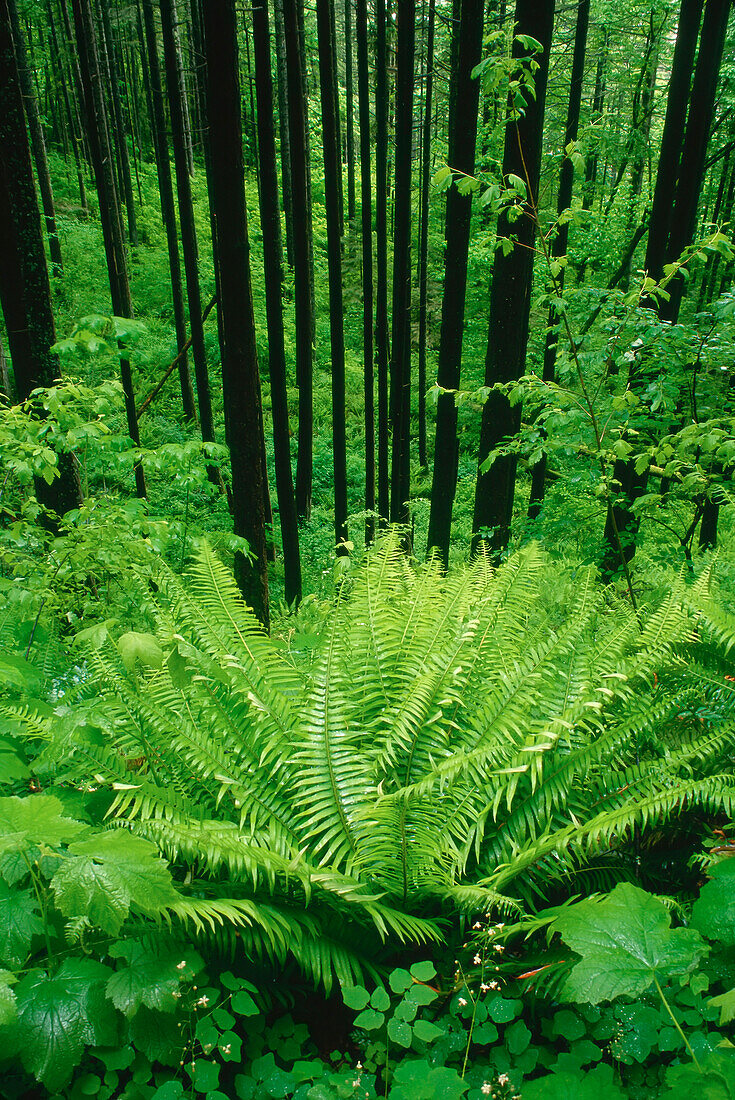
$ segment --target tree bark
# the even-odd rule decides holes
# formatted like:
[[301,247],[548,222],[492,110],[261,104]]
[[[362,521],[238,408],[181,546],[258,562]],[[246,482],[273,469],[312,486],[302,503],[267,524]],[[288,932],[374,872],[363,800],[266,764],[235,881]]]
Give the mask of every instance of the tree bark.
[[[524,181],[529,194],[524,213],[517,222],[510,223],[505,213],[498,220],[498,237],[515,237],[516,242],[508,255],[497,250],[493,271],[488,342],[485,364],[485,385],[489,387],[518,380],[524,372],[528,339],[533,271],[533,244],[536,230],[534,206],[538,200],[543,124],[550,49],[554,16],[554,4],[545,0],[517,0],[515,14],[517,34],[530,35],[540,43],[543,49],[535,77],[535,96],[529,97],[523,117],[506,126],[503,175],[514,174]],[[513,438],[520,426],[520,403],[512,407],[506,395],[494,390],[483,407],[473,522],[473,550],[485,541],[496,558],[507,547],[510,535],[516,476],[516,458],[509,455],[497,458],[485,472],[482,467],[489,455],[501,442]],[[521,56],[526,49],[516,37],[513,48],[515,56]]]
[[370,107],[366,0],[356,0],[356,31],[360,164],[360,184],[362,263],[364,400],[365,446],[365,507],[366,513],[365,536],[366,545],[373,541],[375,532],[376,486],[375,481],[375,426],[373,340],[373,276]]
[[[468,259],[472,205],[472,194],[462,196],[454,185],[447,193],[445,231],[445,270],[437,380],[440,387],[449,390],[458,390],[460,382]],[[479,82],[471,75],[481,56],[484,16],[482,0],[461,0],[458,25],[453,28],[458,41],[454,52],[455,66],[452,76],[453,87],[449,155],[450,166],[470,176],[474,174],[479,100]],[[427,549],[437,548],[444,568],[448,566],[452,514],[457,478],[457,410],[453,393],[440,393],[437,407],[435,448]]]
[[387,522],[389,515],[389,423],[388,379],[389,359],[388,296],[388,212],[387,203],[388,181],[387,163],[388,153],[388,109],[386,0],[375,0],[376,35],[375,60],[375,97],[376,131],[375,160],[376,187],[375,210],[376,245],[376,282],[375,347],[378,405],[377,474],[377,509],[381,521]]
[[[118,316],[132,318],[133,312],[124,239],[114,175],[94,23],[90,0],[72,0],[80,69],[87,122],[87,133],[95,178],[111,294],[113,313]],[[129,360],[122,350],[120,365],[128,432],[135,445],[140,446],[131,369]],[[141,498],[147,495],[142,467],[138,462],[135,467],[136,492]]]
[[[564,148],[557,199],[557,218],[571,206],[574,180],[574,164],[565,151],[570,144],[576,142],[578,136],[586,47],[590,9],[590,0],[579,0],[577,14],[568,106],[564,140]],[[542,375],[544,382],[554,383],[558,340],[558,328],[562,318],[552,305],[548,311],[547,328]],[[533,467],[528,516],[533,519],[539,514],[545,493],[546,465],[546,452]],[[556,260],[567,254],[569,224],[565,221],[557,224],[556,233],[551,245],[551,255]],[[556,278],[555,292],[559,297],[563,294],[566,270],[562,266]]]
[[[202,437],[205,442],[215,442],[215,434],[202,319],[201,294],[199,280],[198,243],[194,213],[183,107],[183,86],[176,41],[173,4],[172,0],[160,0],[164,58],[171,122],[175,171],[179,210],[179,216],[186,282],[198,405]],[[153,20],[152,0],[143,0],[147,19]]]
[[345,363],[340,225],[340,213],[341,205],[338,178],[341,172],[341,164],[335,95],[335,83],[332,77],[335,61],[332,14],[330,10],[330,0],[317,0],[317,18],[321,103],[329,285],[332,402],[332,436],[334,469],[335,543],[338,554],[343,554],[348,536]]
[[[675,199],[667,249],[667,262],[674,262],[694,240],[697,221],[697,209],[704,179],[707,145],[712,125],[717,86],[732,0],[708,0],[705,10],[684,138],[682,145]],[[676,323],[685,289],[683,276],[677,276],[669,286],[669,299],[662,303],[659,313],[663,319]]]
[[288,605],[301,601],[302,587],[298,526],[291,466],[285,347],[284,342],[282,291],[283,278],[280,215],[278,201],[273,92],[267,0],[254,0],[252,14],[261,185],[260,190],[260,216],[262,229],[268,339],[268,351],[273,427],[276,485],[284,559],[285,597]]
[[[0,256],[0,296],[18,398],[25,401],[35,388],[53,386],[58,376],[58,360],[50,349],[56,341],[50,289],[23,107],[23,101],[8,0],[0,0]],[[39,479],[36,488],[39,501],[59,515],[81,504],[81,487],[72,455],[58,454],[59,477],[49,486]]]
[[[422,138],[420,203],[419,266],[418,272],[419,294],[418,381],[418,438],[419,462],[422,467],[427,465],[426,412],[427,305],[428,289],[428,239],[430,174],[434,49],[435,0],[428,0],[428,25],[425,66],[425,87]],[[465,123],[476,134],[476,118],[468,116],[460,124],[464,132]],[[455,113],[450,124],[450,142],[451,146],[457,119]],[[450,79],[453,85],[457,78],[457,69],[454,65]],[[452,167],[457,167],[452,158],[454,150],[450,148],[449,162]],[[458,26],[453,23],[453,44]]]
[[63,262],[55,215],[54,200],[44,137],[39,114],[38,103],[31,81],[26,46],[18,15],[17,0],[9,0],[8,4],[17,59],[20,84],[30,136],[30,140],[42,204],[50,253],[52,274],[57,277],[63,273]]
[[[182,282],[175,208],[168,147],[165,112],[153,8],[153,0],[143,0],[145,11],[145,38],[146,56],[153,112],[152,124],[162,217],[167,240],[177,351],[181,353],[187,341]],[[187,419],[195,419],[194,395],[186,353],[180,356],[178,368],[184,414]]]
[[263,430],[260,385],[253,314],[244,178],[240,88],[235,0],[208,0],[202,9],[207,67],[207,95],[212,165],[210,198],[218,228],[217,239],[223,343],[221,347],[223,390],[227,441],[231,456],[234,532],[247,540],[253,560],[239,551],[235,557],[236,576],[244,598],[268,630],[270,620],[264,508]]
[[101,25],[102,33],[100,38],[101,58],[109,76],[108,86],[113,112],[113,129],[119,162],[119,172],[127,214],[129,242],[135,247],[139,242],[129,154],[123,116],[116,62],[113,49],[112,32],[109,14],[109,0],[98,0],[98,7],[101,17]]
[[286,53],[282,6],[282,0],[274,0],[274,21],[277,74],[278,113],[280,146],[281,178],[284,217],[286,233],[286,256],[289,267],[293,267],[293,207],[290,154],[290,145],[288,121]]
[[352,0],[344,0],[345,48],[345,80],[346,102],[346,142],[348,205],[348,220],[351,226],[356,216],[355,150],[354,133],[354,111],[352,25]]
[[310,244],[310,228],[311,214],[306,127],[307,123],[303,64],[297,0],[283,0],[284,24],[288,78],[288,103],[294,214],[293,233],[295,294],[296,370],[299,391],[299,431],[295,490],[297,514],[301,520],[308,519],[311,511],[313,452],[313,392],[312,363],[314,322],[313,307],[313,275]]
[[410,471],[411,359],[411,185],[413,130],[413,100],[415,33],[415,0],[398,0],[398,17],[396,63],[395,189],[392,342],[390,367],[393,440],[391,471],[391,522],[407,524],[409,517]]

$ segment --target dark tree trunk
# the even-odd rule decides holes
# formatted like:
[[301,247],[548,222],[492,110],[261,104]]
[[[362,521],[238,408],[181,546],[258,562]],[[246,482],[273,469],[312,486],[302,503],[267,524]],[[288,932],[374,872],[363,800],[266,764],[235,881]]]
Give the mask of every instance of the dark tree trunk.
[[[705,175],[706,150],[712,123],[719,74],[723,53],[731,4],[731,0],[708,0],[705,10],[681,156],[667,250],[667,262],[674,262],[694,240],[697,221],[697,210]],[[685,289],[683,276],[678,276],[669,286],[669,299],[663,302],[659,311],[663,319],[676,322]]]
[[17,59],[20,84],[30,136],[33,159],[35,163],[47,234],[53,275],[60,276],[63,272],[63,262],[55,215],[54,201],[44,138],[38,107],[38,103],[31,81],[26,48],[17,8],[17,0],[9,0],[8,4]]
[[113,111],[113,127],[119,163],[119,172],[127,214],[129,242],[136,247],[138,243],[138,236],[136,215],[127,138],[125,130],[117,69],[113,46],[108,0],[97,0],[101,18],[102,35],[100,39],[101,59],[109,75],[108,88]]
[[[589,23],[590,0],[579,0],[577,15],[568,107],[564,140],[564,149],[577,140],[581,105],[587,35]],[[543,381],[554,383],[558,340],[558,329],[561,319],[556,309],[551,305],[548,316],[543,368]],[[571,158],[564,153],[560,173],[557,200],[557,217],[571,206],[574,180],[574,166]],[[546,452],[532,468],[532,480],[528,513],[530,518],[535,518],[539,513],[545,492],[546,466]],[[558,224],[551,248],[551,256],[556,259],[567,255],[569,222]],[[556,278],[554,292],[559,297],[563,296],[565,270],[562,266]]]
[[645,268],[650,277],[657,281],[661,278],[666,256],[687,112],[696,45],[702,8],[701,0],[682,0],[679,17],[659,160],[647,241]]
[[267,0],[254,0],[252,15],[260,165],[260,214],[262,231],[268,337],[268,352],[273,428],[276,485],[284,559],[285,597],[287,604],[291,605],[301,600],[302,585],[298,527],[291,465],[286,366],[283,323],[282,286],[283,281],[280,215],[278,201],[273,92]]
[[289,267],[293,267],[293,208],[287,98],[287,76],[285,39],[283,23],[282,0],[274,0],[274,11],[275,46],[277,71],[278,113],[280,145],[281,177],[284,215],[286,234],[286,256]]
[[[164,57],[172,133],[174,160],[179,210],[179,216],[187,290],[187,295],[199,413],[202,437],[205,442],[215,442],[215,435],[202,318],[202,309],[199,279],[198,244],[194,213],[183,107],[184,92],[176,41],[173,4],[172,0],[160,0]],[[147,18],[153,19],[152,5],[153,0],[144,0]]]
[[[72,0],[80,69],[87,121],[87,133],[95,178],[111,293],[113,313],[118,316],[132,318],[133,312],[124,239],[114,175],[94,23],[90,0]],[[140,443],[130,362],[123,351],[120,362],[128,432],[137,447]],[[145,483],[142,466],[138,463],[135,468],[136,491],[141,498],[146,495]]]
[[[428,287],[428,240],[429,218],[430,163],[431,153],[435,5],[434,0],[428,0],[428,25],[425,66],[425,89],[422,136],[420,207],[419,259],[418,272],[419,296],[418,377],[418,439],[419,461],[422,467],[427,465],[426,414],[427,309]],[[476,131],[476,118],[468,116],[462,118],[461,127],[464,133],[466,125],[473,135],[473,166],[474,162],[474,135]],[[455,123],[450,122],[450,146],[454,136],[453,128],[457,125],[456,115],[452,114]],[[455,55],[454,43],[458,24],[453,24],[453,62]],[[449,165],[459,168],[452,159],[454,150],[450,147]],[[452,85],[457,81],[457,70],[454,66],[451,79]],[[453,241],[452,250],[456,247]]]
[[83,158],[83,141],[76,101],[72,104],[73,89],[67,86],[67,67],[61,51],[53,10],[52,0],[46,0],[46,13],[49,25],[52,50],[57,62],[59,82],[66,115],[70,141],[76,167],[81,206],[82,210],[87,211],[87,200]]
[[299,432],[295,491],[297,512],[300,519],[308,519],[311,509],[313,446],[312,346],[313,340],[313,276],[311,260],[310,235],[311,213],[308,162],[306,101],[304,91],[304,76],[298,13],[298,0],[283,0],[284,25],[288,78],[289,129],[294,212],[293,231],[295,293],[296,369],[299,392]]
[[356,33],[360,158],[360,189],[362,244],[363,340],[365,424],[365,504],[366,514],[365,539],[367,545],[374,540],[376,499],[375,470],[375,427],[373,341],[373,276],[371,166],[370,103],[368,62],[367,19],[367,0],[357,0],[356,15]]
[[[548,0],[517,0],[515,14],[516,33],[533,36],[543,47],[535,77],[535,96],[529,97],[523,117],[506,127],[503,169],[504,176],[514,174],[524,181],[528,191],[525,213],[516,223],[510,223],[504,214],[498,220],[498,237],[516,236],[517,242],[508,255],[496,250],[491,293],[488,344],[485,365],[485,386],[516,381],[524,373],[529,327],[535,231],[535,204],[538,200],[543,124],[550,48],[554,16],[554,4]],[[496,557],[507,547],[510,536],[517,462],[512,455],[497,458],[486,472],[482,468],[489,454],[503,441],[512,438],[519,430],[521,409],[519,404],[512,406],[504,394],[494,390],[484,405],[480,432],[479,457],[473,521],[473,547],[486,540]],[[526,51],[517,38],[513,45],[517,56]]]
[[[702,8],[701,0],[682,0],[672,64],[672,69],[648,235],[644,266],[650,277],[657,281],[661,280],[666,259],[682,151],[693,66]],[[614,464],[612,480],[614,495],[608,506],[604,531],[604,552],[601,567],[603,577],[610,580],[624,564],[631,561],[635,554],[639,520],[630,505],[646,490],[647,474],[636,474],[633,462],[618,459]],[[641,379],[633,364],[629,373],[629,383],[633,388],[640,387]]]
[[[445,232],[445,271],[437,382],[445,390],[458,390],[460,379],[472,201],[472,194],[461,195],[454,185],[447,194]],[[449,165],[469,175],[474,175],[479,92],[479,82],[472,78],[472,71],[480,61],[483,30],[483,0],[460,0],[459,23],[453,28],[457,39],[452,80]],[[457,479],[457,410],[453,394],[441,393],[438,400],[432,488],[428,535],[428,551],[436,546],[445,570],[448,564],[453,503]]]
[[376,237],[376,285],[375,348],[378,406],[377,467],[377,509],[381,521],[387,522],[389,515],[389,428],[388,375],[389,355],[388,288],[387,164],[388,148],[387,20],[385,0],[375,0],[376,31],[375,79],[376,142],[375,146],[376,180],[375,219]]
[[409,518],[410,476],[411,351],[411,183],[413,128],[413,94],[415,38],[415,0],[399,0],[396,59],[395,190],[392,339],[390,370],[391,386],[391,417],[393,429],[393,443],[391,473],[391,521],[406,524]]
[[[153,0],[143,0],[145,8],[146,56],[153,111],[152,124],[162,217],[167,239],[177,350],[180,354],[187,341],[182,282],[175,209],[168,148],[165,112],[153,8]],[[187,419],[193,419],[195,415],[194,396],[186,354],[181,354],[178,367],[184,414]]]
[[226,434],[231,457],[234,532],[247,540],[253,560],[239,551],[235,556],[236,576],[244,597],[268,630],[270,619],[264,510],[263,425],[251,287],[244,176],[235,0],[207,0],[202,10],[207,66],[207,97],[212,165],[210,199],[218,229],[217,240],[223,343],[221,348]]
[[351,226],[356,216],[355,152],[354,134],[353,81],[352,13],[352,0],[345,0],[344,12],[345,34],[345,79],[346,101],[346,145],[347,167],[348,201],[348,220]]
[[332,78],[335,60],[333,29],[329,0],[317,0],[317,17],[325,191],[329,285],[332,402],[332,429],[335,506],[335,542],[338,554],[344,553],[348,534],[345,369],[345,360],[340,229],[340,191],[338,181],[341,165],[337,120],[337,104],[335,100],[335,83]]
[[[50,349],[56,341],[50,289],[23,107],[23,102],[8,0],[0,0],[0,257],[0,302],[4,317],[18,398],[25,401],[35,388],[53,386],[58,374],[58,360]],[[50,487],[39,479],[36,488],[40,502],[60,515],[81,504],[81,489],[73,456],[60,454],[58,460],[59,476]]]

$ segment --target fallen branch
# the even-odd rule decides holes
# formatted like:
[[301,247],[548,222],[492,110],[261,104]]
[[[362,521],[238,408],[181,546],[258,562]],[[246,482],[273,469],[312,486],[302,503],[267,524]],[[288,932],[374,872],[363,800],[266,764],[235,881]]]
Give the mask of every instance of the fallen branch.
[[[138,408],[136,414],[139,419],[160,392],[164,385],[192,344],[192,338],[190,337],[181,349],[174,360],[169,366],[159,382]],[[216,294],[211,300],[205,309],[202,315],[202,324],[204,324],[217,301]]]

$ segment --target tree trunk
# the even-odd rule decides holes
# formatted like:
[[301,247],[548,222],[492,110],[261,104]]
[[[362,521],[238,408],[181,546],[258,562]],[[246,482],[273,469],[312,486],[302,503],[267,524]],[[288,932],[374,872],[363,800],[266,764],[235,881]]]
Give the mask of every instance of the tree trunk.
[[381,521],[387,522],[389,515],[389,430],[388,373],[389,358],[388,283],[387,266],[388,244],[387,205],[388,109],[386,0],[375,0],[376,29],[375,84],[376,140],[375,151],[376,196],[375,203],[376,255],[375,355],[376,359],[378,406],[377,469],[377,509]]
[[49,25],[52,49],[57,62],[59,81],[67,122],[72,150],[76,166],[81,208],[85,211],[88,210],[83,159],[83,141],[76,102],[72,105],[73,90],[67,87],[65,59],[62,55],[53,12],[52,0],[46,0],[46,13]]
[[[205,442],[215,442],[215,435],[202,318],[202,309],[199,279],[198,244],[194,213],[183,107],[184,92],[176,42],[173,4],[172,0],[160,0],[164,60],[170,113],[182,244],[197,394],[202,437]],[[147,20],[153,21],[152,0],[143,0]],[[214,472],[210,472],[210,480],[215,481]]]
[[33,159],[35,163],[47,234],[53,275],[59,277],[63,272],[63,262],[55,215],[54,201],[44,138],[37,102],[30,76],[27,53],[17,8],[17,0],[9,0],[8,4],[17,59],[20,84],[30,136]]
[[[58,360],[50,349],[56,341],[50,289],[23,107],[23,101],[8,0],[0,0],[0,256],[0,297],[18,398],[25,401],[35,388],[53,386],[58,374]],[[42,504],[60,515],[81,504],[81,488],[72,455],[58,454],[59,477],[49,486],[39,479],[36,486],[37,495]]]
[[261,185],[260,190],[260,216],[262,233],[268,337],[268,357],[273,427],[276,485],[284,559],[285,589],[286,604],[293,605],[301,600],[302,586],[298,528],[291,464],[286,365],[283,323],[282,287],[283,280],[280,215],[278,201],[273,92],[267,0],[254,0],[252,14]]
[[345,32],[345,78],[346,100],[346,143],[348,198],[348,221],[352,226],[356,215],[355,155],[354,130],[354,115],[353,100],[354,96],[353,83],[352,13],[352,0],[345,0],[344,12]]
[[415,0],[399,0],[396,60],[395,192],[392,339],[390,370],[391,388],[391,417],[393,429],[393,443],[391,473],[391,522],[407,524],[409,517],[410,471],[411,359],[411,229],[414,53],[415,49]]
[[[686,129],[682,145],[675,199],[667,249],[667,262],[674,262],[693,241],[696,229],[698,205],[704,179],[707,145],[712,124],[718,79],[724,48],[731,0],[708,0],[705,10],[696,67],[693,80]],[[659,311],[661,318],[676,323],[685,289],[684,277],[679,276],[669,284],[669,299],[663,302]]]
[[[568,107],[564,140],[564,150],[577,140],[578,134],[590,7],[590,0],[579,0],[577,15]],[[548,315],[542,379],[550,384],[554,382],[559,328],[562,319],[556,309],[551,305]],[[564,152],[560,171],[557,201],[557,213],[558,217],[571,206],[574,180],[574,166],[571,158]],[[546,457],[545,451],[541,458],[532,468],[532,481],[528,514],[532,519],[538,516],[545,495]],[[565,221],[558,224],[551,248],[551,256],[557,260],[567,254],[569,224]],[[565,270],[563,266],[556,277],[554,292],[559,298],[563,295]]]
[[101,59],[109,76],[109,91],[113,112],[113,128],[119,163],[119,168],[125,206],[127,211],[128,233],[130,244],[134,246],[138,245],[138,234],[127,138],[124,124],[117,70],[112,39],[112,33],[109,15],[109,0],[98,0],[101,22],[102,34],[100,39]]
[[[418,435],[419,463],[424,468],[427,464],[426,412],[427,303],[428,291],[428,244],[430,172],[434,50],[435,0],[428,0],[428,25],[425,66],[425,87],[422,142],[420,204],[419,265],[418,271],[419,297],[418,376],[418,414],[419,418]],[[464,133],[466,124],[473,134],[473,154],[472,159],[474,167],[474,135],[476,131],[476,119],[468,115],[459,123]],[[455,135],[453,128],[457,123],[456,115],[452,114],[454,122],[450,122],[450,146]],[[459,27],[453,22],[453,62],[455,38]],[[457,68],[453,67],[451,81],[453,86],[457,79]],[[450,149],[449,162],[452,167],[458,167],[452,159],[454,150]],[[479,88],[479,82],[475,80],[475,85]],[[453,241],[452,250],[456,247]]]
[[[152,123],[162,217],[167,240],[177,350],[180,354],[187,341],[182,282],[175,208],[168,147],[165,113],[152,0],[143,0],[145,9],[146,55],[153,112]],[[194,395],[186,354],[181,354],[178,367],[184,414],[187,419],[195,419]]]
[[348,537],[345,364],[340,226],[340,191],[338,181],[341,165],[337,120],[337,104],[335,100],[335,83],[332,78],[335,61],[333,29],[329,0],[317,0],[317,17],[321,102],[329,283],[332,400],[332,428],[335,506],[335,542],[338,554],[346,553],[345,544]]
[[310,228],[311,214],[306,130],[307,124],[303,62],[298,13],[298,0],[283,0],[284,24],[288,78],[289,129],[294,212],[299,211],[299,216],[294,218],[293,230],[295,297],[296,351],[296,371],[299,390],[299,432],[295,491],[297,512],[301,521],[309,518],[311,507],[313,452],[313,431],[312,352],[314,319],[313,314],[313,274],[310,253]]
[[356,15],[356,33],[360,158],[360,188],[362,244],[363,342],[365,446],[365,506],[366,514],[365,537],[366,545],[373,541],[375,532],[376,487],[375,482],[375,417],[374,394],[373,339],[373,276],[371,166],[370,103],[368,62],[367,19],[367,0],[357,0]]
[[[94,24],[90,0],[72,0],[80,69],[87,120],[87,134],[95,177],[111,293],[113,313],[118,316],[133,318],[133,308],[129,282],[126,253],[114,176]],[[124,394],[128,432],[135,445],[140,447],[140,443],[130,362],[123,350],[120,361],[121,377]],[[136,493],[145,498],[146,492],[142,465],[135,464]]]
[[702,7],[701,0],[682,0],[679,17],[659,160],[647,241],[645,268],[649,276],[658,282],[661,278],[666,256],[680,160],[694,59]]
[[281,177],[284,217],[286,233],[286,255],[288,266],[293,268],[293,206],[291,172],[291,162],[287,99],[288,92],[287,85],[286,53],[282,6],[282,0],[274,0],[274,11],[275,46],[277,70],[278,113],[280,146]]
[[[508,255],[496,250],[492,282],[488,344],[485,365],[485,385],[489,387],[518,380],[524,374],[528,339],[533,271],[533,245],[536,231],[535,205],[538,200],[543,124],[550,48],[554,16],[554,4],[545,0],[517,0],[515,14],[517,34],[533,36],[543,48],[535,78],[535,96],[529,96],[523,117],[506,126],[503,175],[514,174],[524,181],[528,194],[525,212],[517,222],[509,223],[506,214],[498,218],[498,238],[514,236],[517,241]],[[473,548],[486,541],[496,557],[507,547],[510,536],[516,473],[516,458],[509,455],[497,458],[487,471],[482,469],[487,457],[502,441],[512,439],[520,427],[521,404],[512,405],[505,394],[493,390],[483,408],[480,436],[478,469],[473,520]],[[519,57],[526,50],[516,37],[513,53]]]
[[244,176],[235,0],[208,0],[202,9],[207,65],[207,95],[212,165],[210,198],[218,228],[217,240],[223,340],[221,351],[226,433],[231,458],[234,526],[236,534],[247,539],[252,559],[240,552],[235,555],[236,576],[244,598],[268,630],[270,620],[264,513],[263,424],[251,287]]
[[[460,383],[468,257],[472,204],[472,194],[461,195],[454,185],[447,194],[445,232],[445,271],[437,382],[446,390],[458,390]],[[449,165],[470,176],[474,174],[479,93],[479,81],[472,78],[473,69],[480,62],[483,31],[483,0],[461,0],[458,25],[453,26],[457,41],[453,56],[455,67],[452,74],[453,91],[451,101]],[[457,479],[457,410],[453,394],[440,393],[437,407],[435,448],[427,549],[437,548],[444,568],[448,565],[453,503]]]

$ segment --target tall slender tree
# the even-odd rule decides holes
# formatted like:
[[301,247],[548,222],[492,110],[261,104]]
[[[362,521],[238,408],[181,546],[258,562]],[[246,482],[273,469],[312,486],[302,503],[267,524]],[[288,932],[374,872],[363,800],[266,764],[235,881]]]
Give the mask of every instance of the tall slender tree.
[[335,507],[335,541],[338,553],[344,553],[348,534],[345,367],[340,220],[341,201],[338,179],[341,169],[335,86],[332,76],[335,64],[335,47],[330,0],[317,0],[317,19],[321,101],[329,286],[332,397],[332,429]]
[[[435,0],[428,0],[428,25],[425,58],[425,80],[422,131],[418,281],[419,295],[418,384],[418,439],[419,461],[423,467],[427,464],[426,417],[426,387],[428,275],[429,201],[433,98]],[[465,131],[465,122],[469,122],[469,127],[476,135],[476,118],[462,118],[461,127]],[[454,122],[450,122],[450,146],[454,136],[457,120],[453,114]],[[456,67],[452,66],[451,82],[456,81]],[[449,163],[454,166],[453,157],[454,151],[450,148]],[[457,32],[458,22],[453,24],[453,34]]]
[[354,221],[356,216],[355,150],[354,133],[354,100],[353,77],[353,5],[352,0],[344,0],[344,39],[345,61],[345,98],[346,132],[345,136],[347,169],[348,210],[348,220],[351,225]]
[[[24,401],[37,387],[54,385],[58,375],[58,360],[51,350],[56,341],[50,288],[32,169],[31,156],[25,122],[19,69],[13,34],[9,0],[0,0],[0,256],[0,303],[4,317],[17,394]],[[60,515],[81,503],[80,483],[72,456],[60,454],[58,458],[59,477],[50,486],[38,479],[37,494],[42,503]]]
[[127,212],[128,234],[130,244],[137,247],[138,241],[137,220],[126,131],[124,121],[117,66],[113,44],[108,0],[98,0],[98,9],[100,16],[100,60],[108,78],[106,82],[112,107],[112,126],[117,154],[122,195]]
[[413,143],[413,97],[415,41],[415,0],[397,0],[395,168],[394,246],[392,340],[390,368],[393,445],[391,467],[391,522],[408,523],[410,486],[411,342],[411,182]]
[[376,125],[375,158],[376,297],[375,314],[375,352],[378,406],[377,461],[377,492],[378,512],[382,521],[389,519],[389,401],[388,396],[389,344],[388,285],[388,209],[387,205],[388,187],[388,108],[386,0],[375,0],[376,39],[375,44],[375,103]]
[[282,295],[283,272],[275,142],[273,89],[267,0],[254,0],[252,11],[259,154],[261,185],[259,195],[263,249],[268,337],[268,360],[270,380],[276,484],[284,560],[285,598],[289,605],[301,599],[302,585],[298,528],[291,463]]
[[375,411],[373,345],[373,310],[374,296],[372,235],[371,122],[368,59],[367,0],[356,0],[356,31],[360,165],[360,191],[362,259],[363,326],[364,407],[365,439],[365,500],[366,520],[365,533],[366,543],[373,541],[375,530],[376,489],[375,480]]
[[[458,390],[460,381],[472,200],[471,192],[463,196],[455,186],[447,193],[445,231],[445,270],[437,380],[443,390]],[[482,0],[460,0],[459,21],[453,26],[457,41],[453,54],[453,60],[449,160],[451,167],[470,176],[474,175],[479,98],[479,82],[472,75],[481,55],[484,15]],[[428,537],[428,549],[436,547],[445,569],[448,563],[453,503],[457,479],[457,410],[453,394],[442,391],[437,404],[436,435]]]
[[[111,294],[113,313],[121,317],[132,318],[134,313],[130,287],[126,252],[110,147],[101,72],[97,50],[95,24],[90,0],[72,0],[77,45],[87,124],[87,135],[95,178]],[[120,359],[121,379],[124,395],[128,433],[135,444],[140,447],[140,441],[130,360],[122,350]],[[138,463],[135,467],[136,490],[139,497],[146,497],[146,488],[142,466]]]
[[[507,178],[512,175],[519,177],[527,190],[524,213],[517,222],[511,222],[505,213],[498,218],[498,237],[513,241],[512,250],[496,250],[491,292],[488,342],[485,363],[485,386],[515,381],[524,373],[529,330],[535,230],[541,159],[541,146],[554,12],[554,0],[517,0],[515,12],[516,35],[513,48],[514,57],[520,58],[527,54],[527,35],[536,40],[541,47],[533,94],[527,93],[525,110],[519,118],[516,112],[506,127],[502,174]],[[500,554],[509,542],[516,477],[516,459],[509,455],[497,457],[486,471],[483,467],[489,455],[502,441],[513,437],[519,429],[521,408],[500,391],[493,389],[483,408],[481,425],[473,522],[473,547],[486,540],[493,554]]]
[[293,267],[293,211],[287,95],[286,53],[282,6],[283,0],[274,0],[274,28],[277,80],[278,117],[280,144],[281,188],[286,235],[286,257],[289,267]]
[[145,60],[148,73],[153,113],[152,125],[162,218],[166,233],[177,349],[179,356],[178,370],[184,414],[187,419],[193,419],[195,415],[194,397],[187,356],[184,349],[187,342],[183,292],[173,189],[168,148],[165,112],[152,0],[144,0],[145,12],[145,41],[141,43],[146,52]]
[[[559,260],[567,254],[569,224],[561,215],[571,206],[574,181],[574,165],[571,157],[565,151],[577,141],[581,106],[587,36],[589,24],[590,0],[579,0],[577,13],[570,85],[564,140],[564,152],[560,171],[557,198],[557,211],[558,221],[551,249],[552,258]],[[553,383],[555,378],[558,337],[558,328],[561,318],[554,305],[549,308],[542,377],[545,382]],[[529,517],[533,518],[538,515],[545,494],[546,458],[545,452],[533,467],[529,509]],[[565,268],[561,266],[556,277],[555,293],[559,296],[563,293]]]
[[56,221],[54,200],[43,131],[40,118],[37,99],[31,80],[26,45],[18,14],[17,0],[9,0],[9,9],[18,64],[20,83],[31,142],[31,148],[35,165],[48,239],[52,273],[56,276],[63,274],[63,261]]
[[313,265],[311,261],[310,230],[310,202],[304,64],[299,23],[298,0],[283,0],[284,26],[288,80],[289,137],[290,141],[294,216],[293,227],[295,316],[296,338],[296,371],[299,390],[298,445],[295,493],[299,519],[309,519],[311,508],[313,458],[313,342],[314,324],[313,301]]
[[[211,401],[210,386],[202,319],[202,308],[199,275],[198,241],[194,213],[183,101],[184,92],[179,53],[177,49],[176,28],[173,0],[160,0],[161,23],[165,69],[171,122],[175,173],[177,189],[179,216],[189,312],[189,317],[199,413],[202,437],[205,442],[215,442],[215,432]],[[143,0],[147,25],[153,21],[153,0]],[[150,43],[152,33],[149,26],[148,37]]]
[[241,95],[235,0],[207,0],[202,9],[207,69],[207,95],[212,167],[210,200],[217,225],[217,261],[219,269],[223,342],[221,348],[226,434],[231,459],[234,532],[247,540],[252,558],[239,551],[235,558],[236,576],[243,595],[268,630],[270,620],[264,506],[264,448],[261,397],[252,300],[244,176]]

